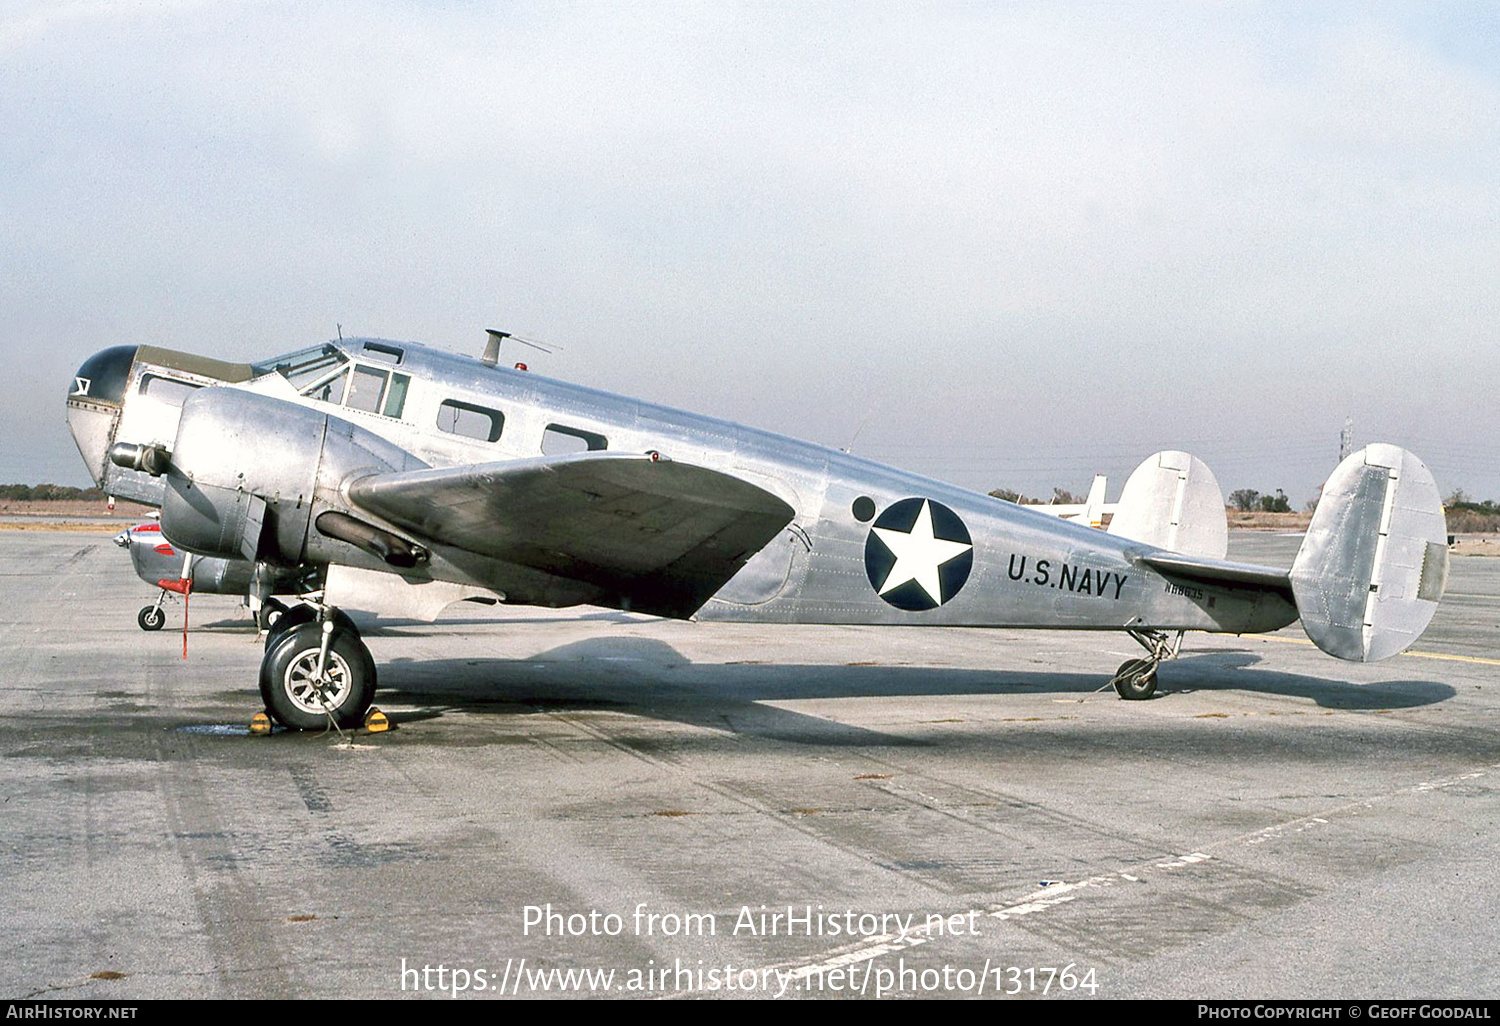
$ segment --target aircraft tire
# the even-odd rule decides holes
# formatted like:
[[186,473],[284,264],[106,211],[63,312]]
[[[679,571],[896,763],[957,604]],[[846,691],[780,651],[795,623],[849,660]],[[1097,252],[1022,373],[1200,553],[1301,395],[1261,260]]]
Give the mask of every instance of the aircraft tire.
[[267,598],[256,613],[257,629],[265,631],[269,631],[288,610],[285,604],[274,598]]
[[1112,681],[1114,688],[1121,699],[1130,700],[1143,700],[1151,698],[1156,689],[1157,680],[1156,665],[1149,659],[1129,659],[1119,667]]
[[137,618],[139,627],[144,631],[151,632],[161,630],[165,623],[165,615],[162,609],[154,605],[146,605],[140,610]]
[[315,622],[301,624],[279,634],[276,642],[266,653],[261,664],[260,689],[267,710],[274,719],[290,729],[307,730],[328,729],[330,714],[341,728],[359,727],[373,700],[376,688],[376,668],[368,649],[355,632],[336,626],[331,637],[325,673],[332,693],[324,697],[312,685],[322,641],[322,626]]
[[[300,603],[288,609],[284,609],[273,623],[268,624],[264,651],[268,654],[285,633],[298,626],[317,622],[317,609],[308,603]],[[358,628],[348,616],[340,610],[334,610],[334,622],[337,627],[358,636]]]

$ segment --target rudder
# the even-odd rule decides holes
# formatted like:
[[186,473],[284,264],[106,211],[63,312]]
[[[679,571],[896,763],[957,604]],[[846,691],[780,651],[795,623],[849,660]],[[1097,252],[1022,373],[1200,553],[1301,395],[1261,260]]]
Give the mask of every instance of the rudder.
[[1431,473],[1415,455],[1394,445],[1374,443],[1344,459],[1329,477],[1290,574],[1297,607],[1307,636],[1324,651],[1341,659],[1366,662],[1387,658],[1413,644],[1429,624],[1445,586],[1448,566],[1445,520],[1439,492]]

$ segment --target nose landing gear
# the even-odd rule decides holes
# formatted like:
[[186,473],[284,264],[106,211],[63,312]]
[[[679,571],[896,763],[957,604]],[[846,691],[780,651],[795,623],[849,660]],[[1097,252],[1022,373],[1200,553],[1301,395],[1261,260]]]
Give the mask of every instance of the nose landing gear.
[[163,590],[156,603],[142,607],[138,613],[137,621],[140,628],[148,632],[161,630],[165,623],[165,615],[161,605],[166,594]]

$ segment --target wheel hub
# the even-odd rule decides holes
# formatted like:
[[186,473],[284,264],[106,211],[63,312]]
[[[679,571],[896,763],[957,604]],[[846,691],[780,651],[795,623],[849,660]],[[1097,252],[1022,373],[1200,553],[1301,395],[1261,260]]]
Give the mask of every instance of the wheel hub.
[[349,665],[341,655],[330,650],[327,655],[321,680],[317,675],[320,650],[315,647],[306,650],[293,659],[284,675],[284,690],[292,704],[299,710],[314,715],[336,712],[351,691],[351,675]]

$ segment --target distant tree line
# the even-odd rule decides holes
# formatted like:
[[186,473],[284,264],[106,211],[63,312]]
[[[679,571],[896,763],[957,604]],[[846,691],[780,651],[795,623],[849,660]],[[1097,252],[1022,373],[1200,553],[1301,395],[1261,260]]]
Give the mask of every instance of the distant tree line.
[[1454,533],[1491,533],[1500,531],[1500,504],[1493,500],[1475,501],[1461,489],[1456,489],[1443,500],[1448,530]]
[[53,501],[57,500],[76,501],[99,500],[105,499],[105,494],[100,488],[81,488],[44,483],[36,485],[8,484],[0,485],[0,501]]
[[1061,488],[1054,487],[1052,498],[1038,498],[1030,497],[1016,491],[1000,488],[990,491],[989,495],[1006,501],[1018,504],[1060,504],[1075,505],[1082,504],[1088,499],[1086,495],[1080,496]]
[[[1460,489],[1456,489],[1444,499],[1448,531],[1455,533],[1500,533],[1500,503],[1493,499],[1475,500]],[[1292,512],[1291,504],[1283,490],[1277,489],[1274,494],[1262,494],[1256,490],[1246,488],[1233,491],[1228,497],[1228,507],[1241,512],[1260,512],[1283,513]],[[1087,496],[1076,495],[1062,488],[1054,488],[1052,498],[1035,498],[1010,489],[998,488],[988,492],[992,497],[1019,504],[1083,504]],[[77,492],[80,497],[98,497],[98,489],[83,492],[73,489],[63,491]],[[25,486],[0,486],[0,498],[11,497],[5,489]],[[1316,508],[1316,499],[1305,505],[1308,512]],[[37,489],[56,488],[49,485],[40,485]]]
[[1241,512],[1287,513],[1292,511],[1289,500],[1281,489],[1277,489],[1274,495],[1263,495],[1255,490],[1246,488],[1233,491],[1229,496],[1228,505]]

